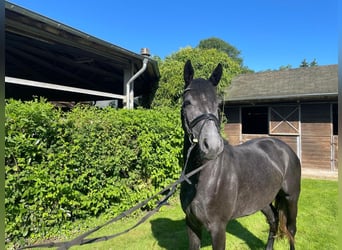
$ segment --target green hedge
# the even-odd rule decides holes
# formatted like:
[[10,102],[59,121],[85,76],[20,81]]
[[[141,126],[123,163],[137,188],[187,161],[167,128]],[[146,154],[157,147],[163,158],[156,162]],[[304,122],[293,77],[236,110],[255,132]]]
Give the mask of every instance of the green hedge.
[[69,222],[110,211],[116,214],[132,206],[178,178],[181,170],[183,133],[180,121],[179,111],[170,109],[148,110],[139,109],[132,111],[127,110],[103,109],[79,105],[69,112],[63,112],[44,100],[36,100],[28,102],[9,100],[6,105],[5,140],[6,180],[5,184],[6,226],[6,240],[11,243],[35,235],[44,235],[52,228],[57,228]]

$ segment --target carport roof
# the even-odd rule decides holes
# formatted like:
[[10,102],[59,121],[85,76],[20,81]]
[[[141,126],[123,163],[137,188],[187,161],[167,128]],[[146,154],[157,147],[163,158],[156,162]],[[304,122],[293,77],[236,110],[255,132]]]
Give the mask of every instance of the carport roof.
[[[123,94],[124,76],[124,71],[131,70],[135,73],[142,67],[145,56],[137,54],[87,34],[68,26],[8,2],[5,2],[5,55],[6,59],[5,72],[6,76],[81,88],[118,94]],[[34,96],[43,96],[51,100],[71,101],[105,99],[93,96],[33,87],[22,86],[14,84],[6,83],[6,98],[30,99]],[[134,81],[134,96],[149,96],[155,89],[160,76],[157,62],[148,57],[148,63],[146,71]]]

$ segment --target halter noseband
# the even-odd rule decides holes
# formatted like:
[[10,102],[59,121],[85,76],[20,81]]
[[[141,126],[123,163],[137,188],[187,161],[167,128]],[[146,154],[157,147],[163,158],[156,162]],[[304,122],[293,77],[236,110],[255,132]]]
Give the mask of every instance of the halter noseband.
[[199,131],[198,136],[200,135],[203,127],[206,122],[212,120],[210,121],[214,121],[215,124],[218,129],[220,128],[220,122],[218,118],[213,114],[209,113],[205,113],[198,116],[190,122],[189,123],[184,114],[185,124],[185,126],[191,143],[196,143],[198,142],[198,138],[195,137],[193,132],[192,131],[193,129],[199,122],[204,121]]
[[210,120],[214,121],[216,126],[219,127],[219,122],[218,118],[214,115],[210,113],[205,113],[203,114],[202,114],[198,116],[192,121],[190,122],[189,127],[191,129],[193,129],[200,121],[205,120],[207,121]]

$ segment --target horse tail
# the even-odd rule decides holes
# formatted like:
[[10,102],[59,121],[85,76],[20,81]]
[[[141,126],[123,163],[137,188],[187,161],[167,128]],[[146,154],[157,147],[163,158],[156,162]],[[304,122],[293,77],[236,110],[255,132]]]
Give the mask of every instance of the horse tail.
[[278,236],[281,238],[287,237],[288,238],[290,242],[294,244],[294,238],[290,232],[288,231],[287,224],[288,209],[287,209],[285,197],[281,197],[277,196],[275,203],[276,210],[278,211],[278,219],[279,219],[277,236]]

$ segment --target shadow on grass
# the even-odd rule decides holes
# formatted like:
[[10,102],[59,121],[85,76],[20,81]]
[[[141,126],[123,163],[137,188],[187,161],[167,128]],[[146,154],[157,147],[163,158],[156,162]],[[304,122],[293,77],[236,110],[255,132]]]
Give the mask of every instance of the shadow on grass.
[[[178,220],[174,221],[170,219],[166,218],[160,218],[150,221],[154,238],[158,241],[158,245],[163,248],[170,250],[187,249],[188,245],[188,240],[186,227],[185,220]],[[242,224],[235,220],[233,220],[228,223],[227,228],[227,232],[239,238],[244,241],[247,246],[251,249],[264,249],[265,245],[262,240],[258,238],[252,233],[245,228]],[[207,246],[211,246],[211,240],[209,234],[203,230],[202,247]]]

